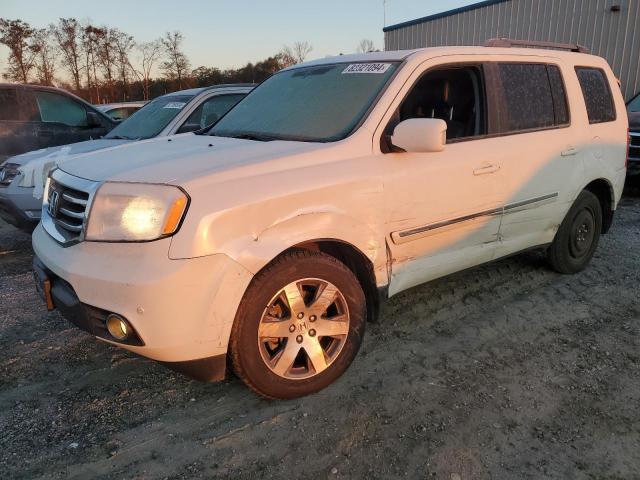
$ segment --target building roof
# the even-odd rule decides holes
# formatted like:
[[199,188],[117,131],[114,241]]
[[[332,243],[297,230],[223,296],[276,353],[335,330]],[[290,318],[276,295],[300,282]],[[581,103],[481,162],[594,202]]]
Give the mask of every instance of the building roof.
[[450,10],[436,14],[388,26],[383,28],[383,32],[391,31],[406,27],[411,26],[446,17],[488,6],[505,2],[511,0],[486,0],[466,6]]

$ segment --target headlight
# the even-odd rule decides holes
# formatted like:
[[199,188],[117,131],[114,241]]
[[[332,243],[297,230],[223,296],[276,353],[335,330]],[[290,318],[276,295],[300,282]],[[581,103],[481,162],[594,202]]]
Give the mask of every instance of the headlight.
[[20,165],[13,163],[6,163],[0,166],[0,185],[9,185],[13,180],[19,173],[19,169]]
[[89,216],[85,240],[102,241],[148,241],[172,235],[176,232],[186,211],[189,199],[183,191],[175,186],[148,184],[106,182],[99,188],[94,199]]

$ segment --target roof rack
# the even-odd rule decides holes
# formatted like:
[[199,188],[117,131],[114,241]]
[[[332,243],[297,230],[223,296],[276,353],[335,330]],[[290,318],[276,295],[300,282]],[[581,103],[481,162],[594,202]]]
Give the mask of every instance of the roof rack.
[[501,47],[505,48],[518,47],[525,47],[549,49],[564,50],[581,53],[590,53],[590,49],[578,44],[570,44],[539,41],[519,40],[515,40],[507,38],[494,38],[487,40],[484,44],[485,47]]

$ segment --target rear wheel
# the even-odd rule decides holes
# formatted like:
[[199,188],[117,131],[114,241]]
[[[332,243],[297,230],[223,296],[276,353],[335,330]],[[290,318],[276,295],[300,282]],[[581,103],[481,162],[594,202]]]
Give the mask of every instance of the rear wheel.
[[569,274],[578,272],[584,269],[593,256],[597,247],[602,229],[602,210],[598,198],[592,193],[584,190],[578,197],[563,221],[548,251],[548,259],[553,269],[561,273]]
[[287,399],[303,396],[317,391],[329,385],[347,369],[359,349],[364,331],[366,308],[364,293],[354,273],[335,258],[319,252],[293,251],[279,257],[255,277],[246,292],[235,319],[230,344],[231,361],[236,374],[252,389],[265,397]]

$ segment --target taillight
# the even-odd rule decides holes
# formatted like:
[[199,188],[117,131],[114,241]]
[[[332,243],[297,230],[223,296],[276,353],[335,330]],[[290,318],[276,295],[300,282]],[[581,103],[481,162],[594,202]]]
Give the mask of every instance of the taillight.
[[631,140],[630,129],[628,129],[627,132],[627,142],[626,155],[625,168],[628,168],[629,163],[630,151],[630,146]]

